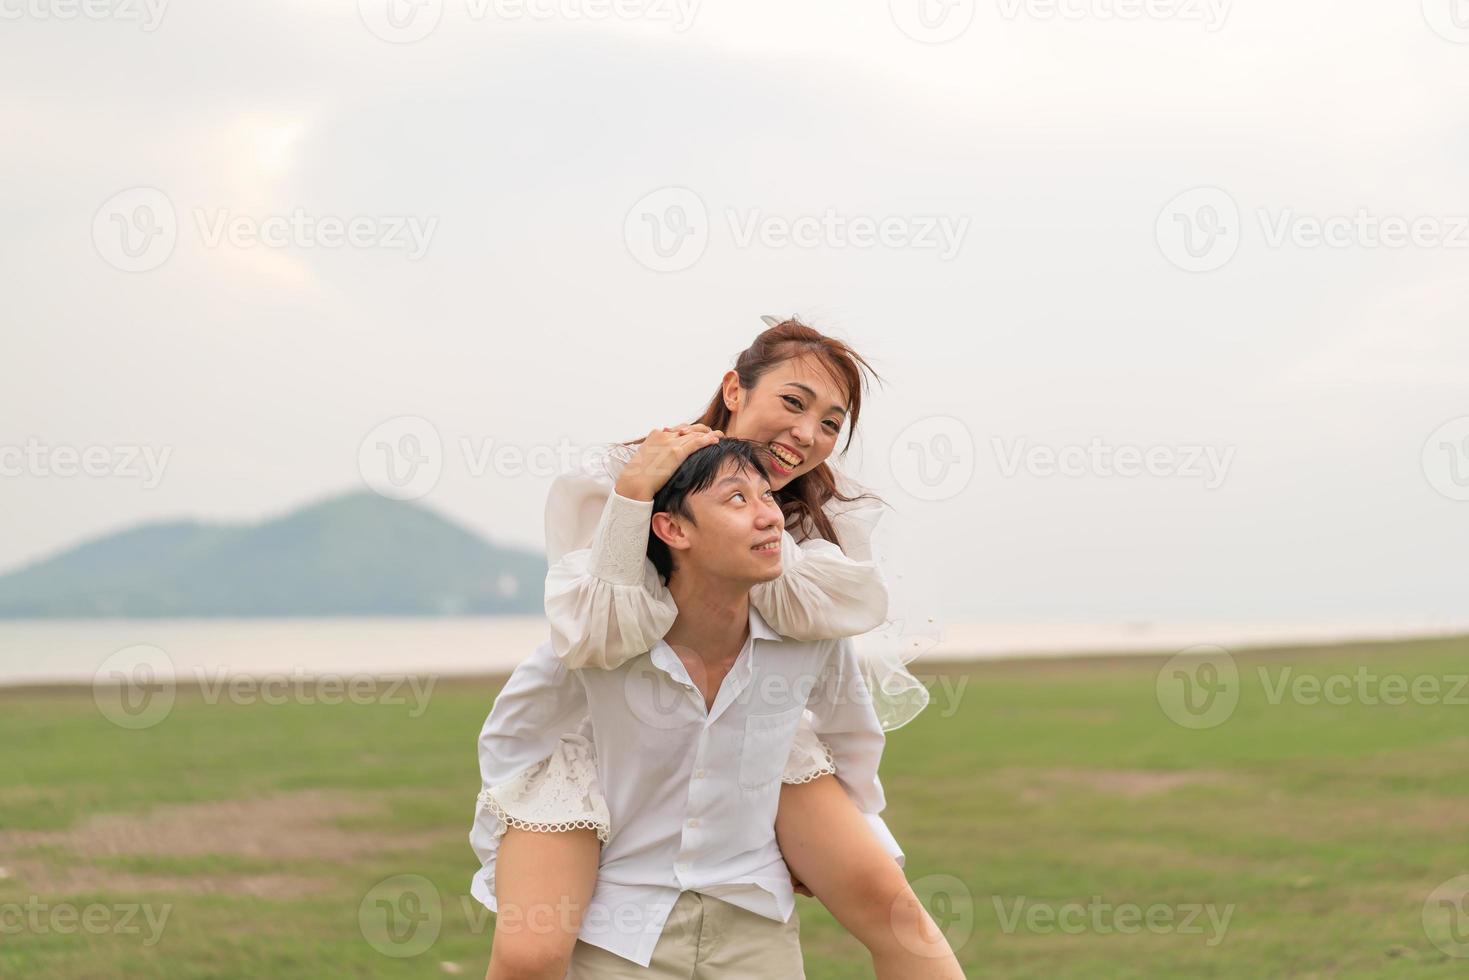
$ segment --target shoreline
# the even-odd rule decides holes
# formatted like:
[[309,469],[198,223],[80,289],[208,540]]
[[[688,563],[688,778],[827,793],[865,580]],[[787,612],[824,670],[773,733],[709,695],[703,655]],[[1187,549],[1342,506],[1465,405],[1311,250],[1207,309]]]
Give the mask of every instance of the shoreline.
[[[1085,669],[1144,666],[1151,662],[1165,662],[1180,651],[1169,649],[1138,648],[1055,651],[1042,653],[1032,651],[1009,654],[974,654],[957,657],[938,654],[925,655],[909,663],[910,670],[923,681],[927,677],[986,672]],[[1246,662],[1322,657],[1347,651],[1362,653],[1378,648],[1381,653],[1407,645],[1462,641],[1469,647],[1469,630],[1453,632],[1396,637],[1359,637],[1299,643],[1266,643],[1242,645],[1227,650],[1231,657]],[[358,676],[386,679],[417,678],[460,687],[500,687],[509,676],[509,670],[485,671],[459,670],[415,672],[388,671],[358,672]],[[0,680],[0,697],[27,695],[78,695],[91,693],[96,685],[92,679],[75,678],[67,679]],[[185,676],[176,676],[174,682],[180,691],[201,691],[205,684]],[[332,671],[295,671],[304,679],[333,675]],[[268,671],[256,673],[237,673],[229,676],[255,679],[273,675]]]

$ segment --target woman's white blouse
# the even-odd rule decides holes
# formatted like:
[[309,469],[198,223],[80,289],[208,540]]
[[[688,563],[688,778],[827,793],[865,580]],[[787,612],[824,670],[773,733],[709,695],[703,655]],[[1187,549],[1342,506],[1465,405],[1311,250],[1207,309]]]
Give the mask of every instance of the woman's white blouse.
[[[619,496],[614,489],[617,476],[636,448],[614,445],[587,456],[582,464],[557,477],[548,494],[545,525],[548,563],[545,604],[554,652],[566,667],[612,669],[648,650],[668,632],[677,616],[677,606],[646,553],[653,503]],[[859,636],[887,622],[888,590],[872,552],[871,535],[885,508],[874,500],[832,501],[825,508],[843,546],[816,537],[798,539],[788,530],[782,533],[782,575],[751,590],[752,604],[780,635],[803,641]],[[868,679],[885,729],[898,728],[926,704],[926,692],[900,661],[889,658],[867,662]]]

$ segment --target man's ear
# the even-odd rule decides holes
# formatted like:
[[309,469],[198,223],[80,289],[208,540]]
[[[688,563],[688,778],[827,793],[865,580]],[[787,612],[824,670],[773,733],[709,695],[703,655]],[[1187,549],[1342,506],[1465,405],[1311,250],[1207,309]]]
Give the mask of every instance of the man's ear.
[[687,550],[691,545],[682,519],[668,512],[657,512],[652,515],[650,527],[653,533],[668,546],[671,551]]

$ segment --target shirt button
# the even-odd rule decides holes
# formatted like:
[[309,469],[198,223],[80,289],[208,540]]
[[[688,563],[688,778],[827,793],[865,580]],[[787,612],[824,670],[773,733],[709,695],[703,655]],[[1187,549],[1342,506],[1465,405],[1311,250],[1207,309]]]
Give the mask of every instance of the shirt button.
[[694,828],[698,827],[699,823],[698,818],[692,818],[688,820],[688,826]]
[[695,778],[704,778],[706,774],[706,770],[702,769],[696,770],[694,774]]

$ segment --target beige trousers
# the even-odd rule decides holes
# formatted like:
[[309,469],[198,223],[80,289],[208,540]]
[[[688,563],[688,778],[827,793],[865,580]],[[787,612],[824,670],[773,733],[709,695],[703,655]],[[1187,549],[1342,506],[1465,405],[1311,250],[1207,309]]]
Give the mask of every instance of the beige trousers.
[[670,913],[647,968],[580,940],[576,941],[567,980],[765,980],[805,980],[799,939],[799,914],[793,911],[790,921],[779,923],[718,899],[691,891],[681,892]]

